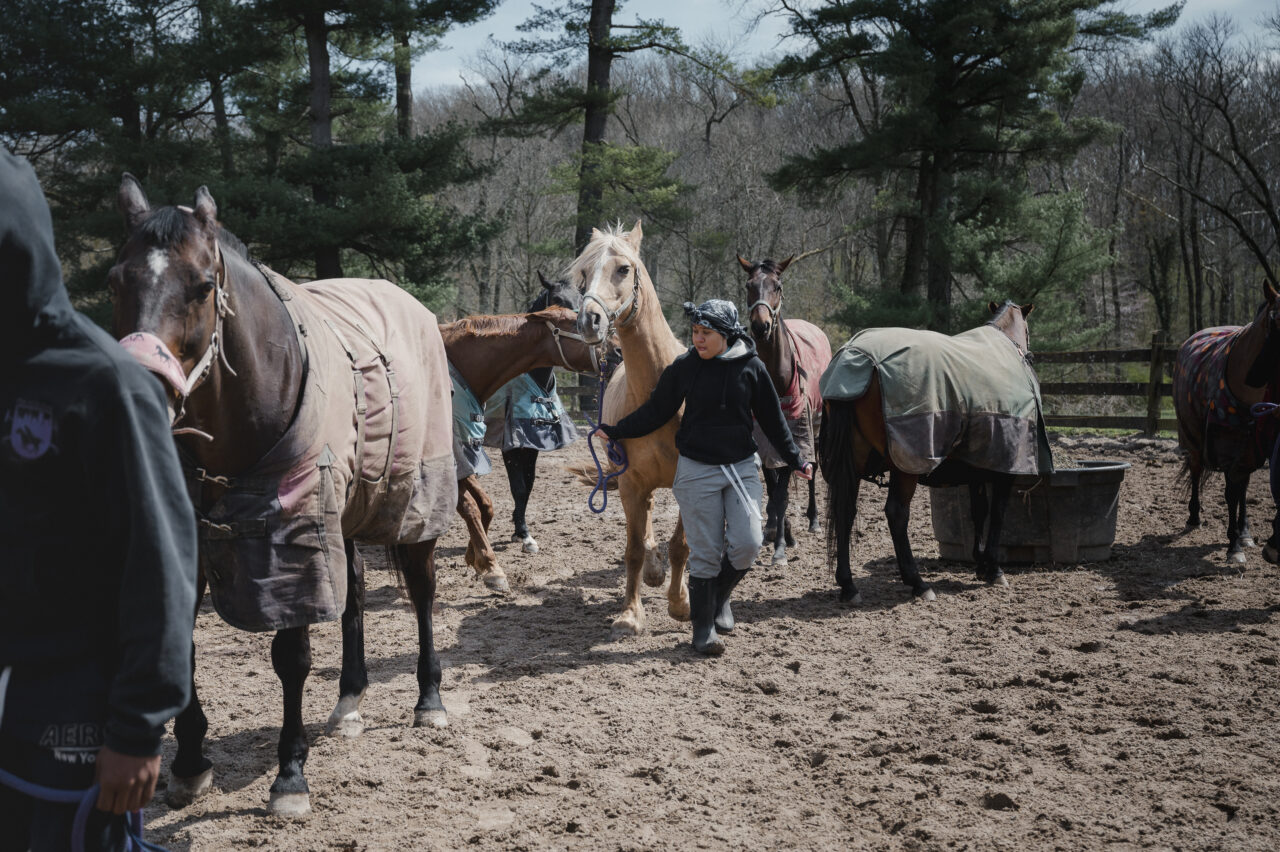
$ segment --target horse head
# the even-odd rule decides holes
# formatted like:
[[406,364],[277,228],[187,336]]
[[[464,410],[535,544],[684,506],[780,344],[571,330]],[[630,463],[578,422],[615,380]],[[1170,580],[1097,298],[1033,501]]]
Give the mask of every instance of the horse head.
[[638,315],[642,268],[639,253],[642,236],[641,224],[638,220],[631,231],[623,231],[620,226],[603,231],[593,228],[591,238],[581,255],[572,263],[565,276],[583,292],[582,306],[578,318],[578,330],[588,343],[598,344],[604,341],[614,329],[627,327]]
[[1250,364],[1244,381],[1249,387],[1258,388],[1272,384],[1280,370],[1280,296],[1270,282],[1264,280],[1263,285],[1264,301],[1259,307],[1252,322],[1265,324],[1265,335],[1261,346]]
[[794,255],[779,263],[771,259],[755,262],[748,261],[738,254],[737,260],[747,275],[746,290],[748,306],[747,315],[752,333],[757,341],[769,340],[780,319],[783,293],[781,275],[794,259]]
[[562,307],[570,309],[576,313],[580,311],[582,306],[582,294],[568,279],[564,278],[553,280],[547,278],[539,269],[537,273],[542,289],[538,296],[528,307],[528,312],[535,312],[551,307]]
[[119,190],[118,203],[129,234],[107,279],[113,304],[113,331],[124,347],[144,366],[164,381],[171,404],[179,407],[213,367],[217,357],[222,320],[230,311],[225,288],[226,271],[220,246],[216,204],[204,185],[197,190],[193,207],[167,206],[151,209],[138,181],[126,172]]
[[1034,304],[1018,305],[1007,299],[1003,304],[993,301],[989,302],[988,307],[993,316],[987,323],[1003,332],[1016,347],[1025,360],[1031,361],[1029,326],[1026,320],[1034,309]]

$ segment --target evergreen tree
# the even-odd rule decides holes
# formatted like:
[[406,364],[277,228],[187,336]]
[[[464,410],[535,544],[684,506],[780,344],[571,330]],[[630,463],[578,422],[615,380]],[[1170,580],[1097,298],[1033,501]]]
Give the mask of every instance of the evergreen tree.
[[1078,237],[1062,251],[1043,251],[1042,258],[1077,258],[1070,268],[1045,270],[1043,264],[1025,264],[1016,278],[990,254],[1052,238],[1025,218],[1031,195],[1048,190],[1048,181],[1035,179],[1034,167],[1064,162],[1109,128],[1098,119],[1062,117],[1083,83],[1084,75],[1072,58],[1075,49],[1141,38],[1176,19],[1180,4],[1145,17],[1111,11],[1111,0],[824,0],[812,13],[790,6],[794,33],[809,37],[816,47],[808,55],[787,57],[777,71],[782,77],[833,76],[852,67],[881,84],[890,105],[876,126],[862,125],[861,132],[843,144],[791,157],[770,178],[776,187],[823,195],[846,179],[902,176],[914,187],[909,198],[897,201],[905,220],[900,291],[909,296],[923,292],[927,298],[931,328],[950,327],[954,281],[962,274],[1022,292],[1032,287],[1030,275],[1047,273],[1058,279],[1092,268],[1078,254],[1096,251],[1096,237],[1082,224],[1078,203],[1045,207],[1063,219],[1054,233]]

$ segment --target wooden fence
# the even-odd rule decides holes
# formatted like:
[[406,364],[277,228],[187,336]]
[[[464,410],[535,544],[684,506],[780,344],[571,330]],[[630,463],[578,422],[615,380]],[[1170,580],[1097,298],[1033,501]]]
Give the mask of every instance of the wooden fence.
[[[1034,355],[1036,365],[1057,364],[1091,365],[1144,362],[1149,365],[1147,382],[1094,381],[1076,382],[1041,382],[1042,397],[1050,398],[1045,403],[1045,419],[1048,426],[1140,430],[1152,435],[1159,430],[1176,429],[1176,420],[1160,417],[1163,400],[1172,396],[1172,385],[1168,380],[1179,347],[1167,345],[1156,331],[1148,348],[1062,352],[1039,352]],[[1117,415],[1063,414],[1052,399],[1059,396],[1131,397],[1140,398],[1145,404],[1145,414]],[[596,378],[589,376],[558,372],[559,392],[570,415],[580,423],[588,413],[593,421],[596,417]]]

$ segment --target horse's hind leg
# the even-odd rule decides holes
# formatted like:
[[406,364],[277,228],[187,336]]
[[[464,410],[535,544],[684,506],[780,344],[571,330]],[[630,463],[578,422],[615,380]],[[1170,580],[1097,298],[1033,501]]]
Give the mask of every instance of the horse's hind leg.
[[626,574],[623,611],[612,621],[613,636],[638,635],[644,631],[647,622],[640,591],[641,572],[646,566],[648,551],[647,542],[651,534],[652,494],[632,490],[620,484],[620,496],[623,502],[627,529],[627,540],[624,559]]
[[815,475],[808,480],[808,502],[806,512],[806,516],[809,522],[808,529],[810,533],[817,533],[821,531],[821,525],[817,505],[816,491],[817,487],[817,476]]
[[931,587],[921,579],[909,542],[908,529],[910,506],[919,478],[893,469],[890,475],[889,492],[885,507],[885,512],[894,546],[895,553],[902,581],[912,588],[913,596],[928,601],[934,600],[936,596]]
[[669,561],[671,569],[670,580],[668,587],[668,613],[675,620],[685,622],[690,621],[690,606],[685,571],[689,554],[689,549],[685,536],[682,517],[678,516],[677,525],[669,541],[668,550]]
[[394,546],[392,550],[396,565],[403,574],[408,592],[415,611],[418,628],[419,652],[417,671],[419,698],[414,709],[414,727],[446,727],[448,723],[446,711],[440,695],[440,686],[442,678],[442,665],[434,647],[433,622],[433,609],[436,591],[436,574],[434,559],[436,539],[423,542]]
[[767,497],[766,506],[766,516],[764,526],[764,540],[770,543],[774,542],[777,537],[778,516],[775,501],[775,494],[779,470],[765,466],[763,470]]
[[364,562],[352,540],[344,540],[347,562],[347,596],[341,622],[342,630],[342,669],[339,683],[340,693],[339,699],[327,722],[326,732],[350,738],[358,736],[365,728],[359,707],[369,683],[365,661],[363,612],[365,599]]
[[786,548],[795,544],[787,517],[789,505],[789,490],[791,475],[791,468],[780,468],[775,471],[776,475],[768,497],[768,501],[777,523],[777,529],[782,533],[775,538],[772,565],[786,565],[788,560]]
[[851,547],[861,481],[854,476],[848,483],[842,483],[833,488],[828,508],[829,536],[834,541],[836,554],[836,580],[840,590],[840,600],[845,603],[862,604],[862,598],[853,581],[851,570]]
[[1247,489],[1248,477],[1241,477],[1234,475],[1229,471],[1226,475],[1225,497],[1228,513],[1228,551],[1227,556],[1229,561],[1238,564],[1244,563],[1246,558],[1243,552],[1244,545],[1242,540],[1241,529],[1245,524],[1245,497]]
[[[203,755],[203,744],[208,728],[208,722],[199,699],[195,681],[195,648],[193,643],[191,653],[192,667],[191,697],[188,704],[175,718],[174,733],[178,748],[170,768],[166,799],[170,808],[184,808],[212,787],[212,762]],[[202,570],[198,575],[196,606],[197,614],[206,589],[206,580]]]
[[983,543],[989,506],[986,489],[986,483],[980,480],[970,481],[968,487],[970,506],[970,513],[974,539],[972,554],[975,565],[976,574],[979,579],[985,579],[988,571],[987,556],[983,549]]
[[1193,455],[1189,454],[1186,461],[1190,490],[1190,496],[1188,502],[1188,518],[1186,524],[1186,530],[1197,528],[1201,525],[1201,508],[1200,493],[1204,475],[1201,462]]
[[271,786],[268,810],[272,814],[290,816],[302,815],[310,812],[309,789],[303,771],[309,751],[309,747],[302,718],[302,700],[305,681],[311,669],[312,661],[308,626],[279,630],[273,639],[271,651],[273,667],[282,684],[284,714],[278,747],[279,767],[277,777]]
[[984,548],[985,563],[987,567],[982,579],[991,584],[1005,586],[1009,585],[998,562],[998,550],[1003,530],[1003,522],[1005,518],[1012,489],[1013,477],[1007,474],[992,474],[990,493],[991,512],[988,532]]
[[539,549],[538,544],[529,532],[526,519],[526,512],[534,482],[539,451],[531,448],[518,448],[508,451],[504,451],[502,455],[514,503],[512,518],[514,530],[512,540],[521,542],[523,552],[535,555]]

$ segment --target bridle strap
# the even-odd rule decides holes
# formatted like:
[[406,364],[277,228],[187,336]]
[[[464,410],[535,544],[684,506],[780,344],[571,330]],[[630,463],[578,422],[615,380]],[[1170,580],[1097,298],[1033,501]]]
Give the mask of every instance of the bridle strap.
[[750,323],[750,317],[756,307],[763,306],[769,311],[771,320],[770,331],[779,326],[779,316],[781,309],[782,301],[780,296],[778,307],[776,309],[764,299],[758,300],[750,305],[747,310],[746,315],[747,322]]
[[589,344],[582,335],[564,331],[548,319],[544,322],[551,334],[561,360],[562,367],[573,372],[586,372],[572,368],[563,350],[561,338],[565,338],[577,341],[587,347],[590,354],[592,365],[591,372],[598,373],[600,368],[600,361],[598,348],[604,344]]
[[[610,334],[614,331],[628,326],[638,316],[639,302],[639,289],[638,266],[633,268],[633,291],[630,298],[620,305],[616,310],[610,311],[609,307],[595,294],[594,289],[584,294],[583,299],[584,305],[589,301],[595,302],[608,319]],[[627,316],[623,321],[618,319],[623,312],[630,310]]]
[[[215,326],[206,349],[187,377],[186,386],[182,391],[180,405],[171,427],[185,415],[185,401],[205,380],[211,372],[215,361],[219,361],[232,376],[238,375],[228,362],[222,340],[226,316],[236,316],[230,305],[230,298],[226,285],[227,280],[226,263],[219,242],[215,239],[215,250],[217,266],[214,277]],[[174,435],[191,434],[212,441],[213,437],[207,433],[192,427],[179,427],[171,430]]]

